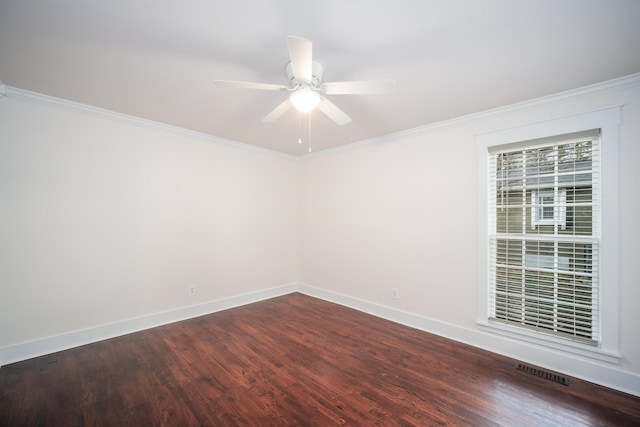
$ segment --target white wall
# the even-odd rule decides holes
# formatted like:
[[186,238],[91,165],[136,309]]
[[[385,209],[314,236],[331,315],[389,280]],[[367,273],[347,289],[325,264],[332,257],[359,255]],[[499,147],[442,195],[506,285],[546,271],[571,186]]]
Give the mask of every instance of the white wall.
[[[0,100],[0,349],[8,350],[0,363],[54,349],[34,349],[31,354],[9,354],[13,346],[187,307],[294,284],[297,279],[297,161],[293,158],[218,142],[211,139],[117,116],[87,111],[48,99],[43,102],[11,93]],[[58,347],[82,343],[72,336]],[[196,296],[187,297],[187,286],[196,284]]]
[[[640,297],[640,267],[636,259],[640,253],[640,193],[637,186],[640,181],[640,170],[634,162],[640,155],[640,74],[631,78],[477,115],[374,141],[304,157],[300,165],[300,280],[312,294],[524,360],[640,395],[640,312],[637,308]],[[623,105],[623,123],[620,130],[620,235],[621,301],[619,308],[622,358],[617,365],[516,342],[481,331],[476,324],[478,289],[478,220],[476,135],[584,112],[614,105]],[[391,288],[399,288],[399,299],[391,299]]]
[[[298,161],[286,156],[246,148],[160,126],[15,93],[0,99],[0,364],[288,292],[298,290],[578,377],[640,395],[640,310],[639,262],[640,244],[640,169],[634,163],[640,156],[640,74],[630,78],[440,124],[305,157]],[[478,330],[477,324],[478,203],[475,135],[589,111],[611,105],[623,105],[623,123],[620,130],[620,325],[622,358],[617,365],[523,344]],[[189,284],[197,285],[197,296],[188,298],[186,291]],[[399,299],[391,299],[391,287],[399,288]]]

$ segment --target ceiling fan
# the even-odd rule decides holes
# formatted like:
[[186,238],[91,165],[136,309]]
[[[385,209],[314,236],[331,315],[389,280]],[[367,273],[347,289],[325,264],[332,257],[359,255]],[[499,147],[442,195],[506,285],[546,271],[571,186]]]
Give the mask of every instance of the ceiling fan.
[[313,46],[311,41],[298,36],[288,36],[287,41],[290,60],[285,67],[288,79],[288,85],[222,80],[215,80],[214,84],[220,86],[276,91],[290,91],[289,97],[261,120],[265,122],[274,122],[292,107],[302,112],[309,112],[317,108],[339,125],[344,125],[350,122],[351,118],[323,95],[362,94],[378,94],[390,92],[394,86],[394,80],[376,80],[333,82],[322,82],[323,68],[320,63],[313,61],[312,52]]

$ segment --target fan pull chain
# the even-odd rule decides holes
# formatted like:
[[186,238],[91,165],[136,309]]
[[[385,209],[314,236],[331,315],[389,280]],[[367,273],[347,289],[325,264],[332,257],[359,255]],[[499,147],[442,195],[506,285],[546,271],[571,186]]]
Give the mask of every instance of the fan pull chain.
[[299,130],[298,135],[299,133],[298,143],[301,144],[302,144],[302,140],[301,135],[302,134],[301,121],[302,113],[300,112],[298,112],[298,120]]

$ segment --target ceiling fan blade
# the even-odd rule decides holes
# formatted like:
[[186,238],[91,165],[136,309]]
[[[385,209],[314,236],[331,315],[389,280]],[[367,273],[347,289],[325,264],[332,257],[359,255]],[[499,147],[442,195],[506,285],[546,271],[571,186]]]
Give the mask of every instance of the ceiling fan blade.
[[341,110],[334,104],[326,98],[322,98],[321,102],[319,103],[318,108],[321,111],[337,124],[341,126],[349,123],[352,119],[345,113]]
[[262,122],[269,123],[275,121],[291,108],[291,104],[288,99],[287,99],[278,106],[266,116],[262,120]]
[[330,82],[322,84],[321,89],[324,93],[329,95],[346,94],[382,94],[391,92],[395,86],[395,82],[392,80],[367,80],[363,81]]
[[287,41],[292,70],[294,77],[303,82],[310,83],[312,80],[312,41],[296,36],[288,36]]
[[236,88],[251,89],[268,90],[275,91],[279,91],[288,90],[287,86],[273,84],[259,83],[237,81],[219,80],[215,80],[213,83],[218,86],[232,87]]

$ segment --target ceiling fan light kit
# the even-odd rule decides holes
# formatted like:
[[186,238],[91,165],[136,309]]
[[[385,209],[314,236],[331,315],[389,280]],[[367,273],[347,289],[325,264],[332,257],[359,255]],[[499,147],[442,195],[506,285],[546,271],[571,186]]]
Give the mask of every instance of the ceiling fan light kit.
[[312,111],[317,108],[338,125],[344,125],[351,122],[351,118],[323,95],[377,94],[390,92],[394,86],[394,80],[372,80],[322,83],[323,69],[321,64],[313,60],[312,52],[313,46],[311,41],[297,36],[287,36],[287,42],[290,60],[285,67],[289,85],[281,85],[260,83],[219,80],[213,81],[216,85],[229,87],[291,92],[288,98],[261,120],[265,122],[272,122],[276,120],[289,110],[291,106],[301,112],[306,113]]
[[315,109],[321,101],[321,97],[318,93],[314,91],[308,86],[303,86],[303,87],[291,93],[289,99],[291,103],[298,111],[306,113],[311,111]]

